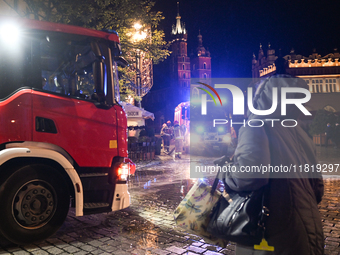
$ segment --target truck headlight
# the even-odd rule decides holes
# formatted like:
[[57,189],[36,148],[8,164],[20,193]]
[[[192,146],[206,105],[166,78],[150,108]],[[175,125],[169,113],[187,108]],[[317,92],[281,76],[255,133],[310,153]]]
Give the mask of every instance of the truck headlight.
[[190,137],[190,143],[192,144],[196,144],[200,142],[200,136],[196,134],[191,134]]
[[196,129],[197,133],[203,133],[204,131],[204,127],[202,126],[198,126]]
[[223,142],[225,143],[229,143],[227,144],[231,143],[231,136],[229,132],[228,134],[226,134],[223,138]]

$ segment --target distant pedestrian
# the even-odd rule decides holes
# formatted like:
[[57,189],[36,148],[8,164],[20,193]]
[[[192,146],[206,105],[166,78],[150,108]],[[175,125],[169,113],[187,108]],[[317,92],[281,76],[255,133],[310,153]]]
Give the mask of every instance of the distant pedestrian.
[[170,146],[170,142],[173,132],[172,133],[171,123],[169,120],[168,122],[163,124],[163,126],[161,130],[161,135],[163,139],[164,147],[164,151],[169,152]]
[[234,127],[230,127],[231,143],[232,141],[231,145],[234,147],[236,147],[237,143],[237,135],[235,130]]
[[185,132],[184,133],[183,127],[180,126],[177,120],[176,122],[175,120],[174,125],[174,129],[175,147],[175,157],[180,158],[182,158],[181,157],[183,150],[183,144]]
[[334,139],[334,129],[329,122],[328,124],[327,122],[326,131],[325,129],[326,141],[325,146],[327,147],[329,143],[329,139],[331,141],[333,145],[335,144]]
[[340,142],[340,127],[339,123],[336,123],[334,129],[333,140],[335,144],[336,149],[337,147]]

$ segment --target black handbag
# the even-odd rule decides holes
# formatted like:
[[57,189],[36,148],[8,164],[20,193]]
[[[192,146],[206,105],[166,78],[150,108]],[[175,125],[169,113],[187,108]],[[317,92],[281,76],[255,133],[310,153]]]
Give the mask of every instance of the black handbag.
[[[268,189],[268,184],[265,186],[258,190],[250,192],[229,192],[227,198],[222,195],[214,207],[210,216],[210,221],[207,228],[207,231],[217,237],[240,244],[248,246],[252,246],[256,244],[260,244],[261,240],[264,238],[265,224],[266,219],[269,215],[269,211],[265,204],[266,197],[265,195]],[[212,188],[212,192],[216,189],[218,182],[218,178],[217,176]]]
[[[212,210],[211,219],[206,230],[210,233],[219,238],[247,246],[254,246],[254,248],[259,249],[273,251],[275,247],[268,246],[267,242],[264,239],[266,221],[269,216],[268,201],[268,196],[270,183],[270,179],[268,183],[258,190],[247,192],[236,192],[228,190],[227,200],[223,194]],[[221,171],[219,172],[215,179],[211,192],[214,192],[218,184],[220,179],[223,180]],[[218,160],[217,164],[224,164],[227,158],[225,157]],[[269,131],[267,125],[264,125],[269,141],[270,141]]]

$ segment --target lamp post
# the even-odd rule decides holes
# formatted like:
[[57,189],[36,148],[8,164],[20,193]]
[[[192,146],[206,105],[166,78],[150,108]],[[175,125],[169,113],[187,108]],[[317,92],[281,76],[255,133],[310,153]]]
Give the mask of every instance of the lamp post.
[[[140,49],[136,49],[136,76],[137,90],[137,94],[140,99],[141,97],[141,66],[140,62],[141,58],[141,54]],[[136,23],[134,24],[135,32],[133,36],[133,40],[136,42],[138,42],[146,38],[146,33],[142,30],[141,29],[142,27],[143,26],[138,23]],[[138,101],[138,107],[141,108],[141,101],[142,100]]]
[[[136,51],[136,73],[137,89],[137,94],[140,99],[141,97],[141,79],[140,62],[140,51],[138,48]],[[141,100],[139,100],[138,103],[137,107],[141,108]]]

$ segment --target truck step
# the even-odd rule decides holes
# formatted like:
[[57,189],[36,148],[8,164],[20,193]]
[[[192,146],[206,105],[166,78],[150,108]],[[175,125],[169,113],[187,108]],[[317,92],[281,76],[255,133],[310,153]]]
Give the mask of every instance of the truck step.
[[79,178],[90,177],[99,177],[108,176],[108,173],[85,173],[78,175],[81,177]]
[[84,203],[84,209],[91,209],[100,208],[109,207],[109,203]]

